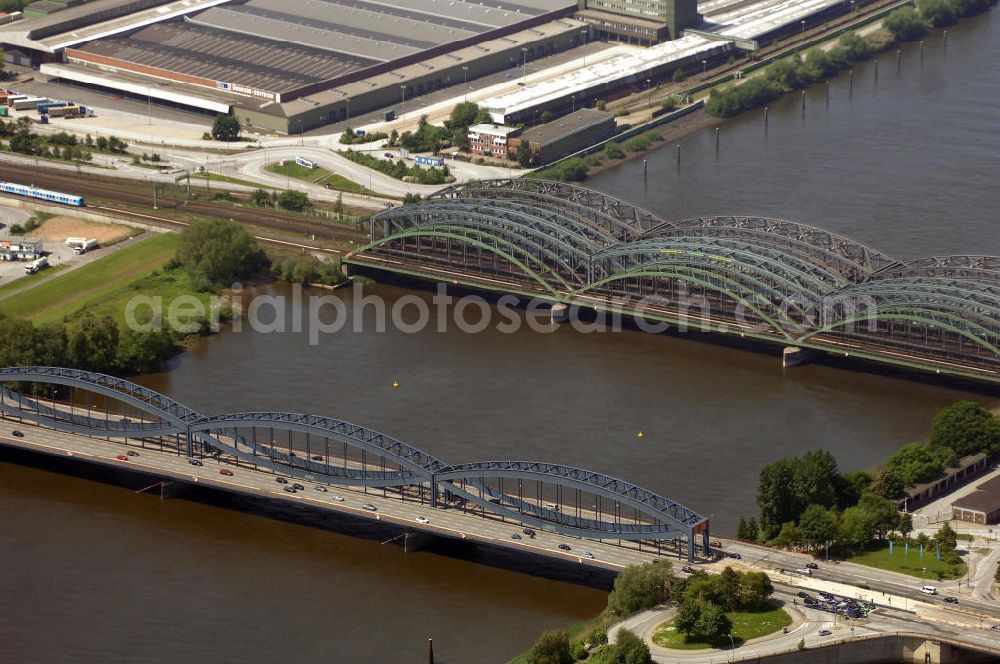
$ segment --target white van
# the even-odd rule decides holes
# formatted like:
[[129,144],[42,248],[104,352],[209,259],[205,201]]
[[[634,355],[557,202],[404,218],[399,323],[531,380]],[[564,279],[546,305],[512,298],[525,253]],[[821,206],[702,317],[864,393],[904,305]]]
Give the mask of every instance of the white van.
[[928,585],[926,585],[921,588],[921,592],[925,594],[932,595],[936,595],[938,592],[936,587]]

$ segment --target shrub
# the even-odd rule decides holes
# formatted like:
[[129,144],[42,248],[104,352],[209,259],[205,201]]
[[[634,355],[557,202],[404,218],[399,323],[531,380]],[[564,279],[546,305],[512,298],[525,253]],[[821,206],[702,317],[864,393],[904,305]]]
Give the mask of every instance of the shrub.
[[619,143],[611,141],[606,144],[604,152],[606,156],[612,159],[619,159],[624,158],[625,155]]
[[797,57],[781,60],[776,62],[769,67],[765,77],[780,90],[784,92],[790,91],[798,87],[799,84],[798,71],[802,61]]
[[917,7],[921,15],[934,27],[946,27],[956,24],[960,15],[961,9],[957,0],[917,0]]
[[893,12],[887,16],[883,22],[884,28],[890,32],[897,41],[911,41],[921,38],[926,34],[927,24],[916,9],[909,7],[904,7]]
[[758,106],[773,100],[779,93],[775,86],[763,78],[753,78],[741,84],[722,89],[713,89],[705,108],[708,114],[715,117],[730,117],[750,108]]

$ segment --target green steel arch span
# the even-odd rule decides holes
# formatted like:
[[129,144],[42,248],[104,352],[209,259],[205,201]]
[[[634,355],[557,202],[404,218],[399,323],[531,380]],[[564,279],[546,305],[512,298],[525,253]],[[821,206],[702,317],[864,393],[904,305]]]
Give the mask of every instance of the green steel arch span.
[[452,185],[419,202],[387,210],[371,217],[369,244],[344,258],[346,263],[543,299],[555,303],[642,315],[677,324],[689,324],[693,307],[711,314],[697,316],[703,329],[746,335],[763,340],[1000,383],[1000,258],[985,256],[941,256],[905,261],[838,233],[792,221],[752,216],[715,216],[672,221],[605,194],[576,185],[526,178],[477,181]]

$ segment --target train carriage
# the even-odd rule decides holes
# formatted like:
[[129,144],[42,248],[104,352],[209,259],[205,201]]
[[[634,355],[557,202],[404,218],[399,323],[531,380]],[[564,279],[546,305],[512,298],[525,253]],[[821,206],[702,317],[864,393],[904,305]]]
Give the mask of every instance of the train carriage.
[[84,202],[83,197],[75,195],[63,193],[10,182],[0,182],[0,192],[8,193],[40,200],[62,204],[77,207],[84,207]]

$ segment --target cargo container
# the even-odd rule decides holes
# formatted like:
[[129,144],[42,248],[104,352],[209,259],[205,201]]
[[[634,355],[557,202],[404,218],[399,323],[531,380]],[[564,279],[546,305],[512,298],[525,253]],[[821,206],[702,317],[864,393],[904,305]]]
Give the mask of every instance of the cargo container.
[[[36,108],[39,114],[50,112],[49,109],[58,107],[62,107],[70,105],[69,102],[57,101],[48,101],[44,102],[40,102]],[[48,114],[52,115],[51,113]]]
[[48,266],[48,261],[46,257],[41,257],[31,262],[25,266],[25,272],[28,274],[33,274],[44,268]]
[[10,94],[7,99],[7,104],[9,107],[13,107],[15,103],[19,100],[28,99],[28,95]]
[[435,167],[439,167],[443,166],[443,159],[435,157],[430,157],[418,155],[414,157],[415,164]]
[[0,117],[7,117],[8,115],[8,108],[5,106],[0,106]]
[[75,117],[79,115],[79,107],[75,105],[51,107],[48,110],[48,114],[52,117]]
[[31,110],[37,108],[38,104],[48,101],[46,98],[34,97],[27,97],[16,101],[13,103],[15,110]]

